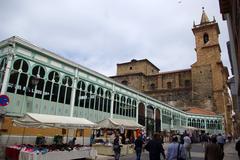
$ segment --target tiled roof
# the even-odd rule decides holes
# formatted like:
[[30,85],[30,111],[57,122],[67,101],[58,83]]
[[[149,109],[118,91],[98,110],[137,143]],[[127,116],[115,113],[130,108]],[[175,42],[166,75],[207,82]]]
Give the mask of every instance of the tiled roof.
[[216,113],[214,112],[199,108],[195,107],[192,107],[190,108],[185,112],[197,114],[213,115],[216,115]]

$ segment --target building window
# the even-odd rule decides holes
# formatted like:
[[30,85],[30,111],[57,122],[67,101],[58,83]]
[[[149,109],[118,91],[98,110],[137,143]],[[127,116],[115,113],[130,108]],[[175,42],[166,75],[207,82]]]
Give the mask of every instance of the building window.
[[128,68],[131,70],[132,70],[132,67]]
[[190,80],[185,80],[185,87],[190,87],[191,83],[190,85]]
[[121,82],[122,84],[127,86],[128,85],[128,81],[124,80]]
[[150,86],[150,89],[153,90],[155,89],[155,84],[153,82]]
[[167,82],[167,89],[172,89],[172,83],[171,82]]
[[209,40],[209,37],[207,33],[206,32],[203,36],[203,39],[205,45]]

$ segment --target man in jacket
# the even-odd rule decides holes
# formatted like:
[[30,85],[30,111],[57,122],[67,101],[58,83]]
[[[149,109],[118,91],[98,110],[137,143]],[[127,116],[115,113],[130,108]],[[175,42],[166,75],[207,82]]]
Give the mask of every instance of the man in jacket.
[[150,160],[160,160],[160,155],[161,153],[163,157],[165,160],[165,153],[160,139],[160,135],[159,133],[155,133],[152,140],[149,141],[145,147],[146,150],[149,151],[149,156]]

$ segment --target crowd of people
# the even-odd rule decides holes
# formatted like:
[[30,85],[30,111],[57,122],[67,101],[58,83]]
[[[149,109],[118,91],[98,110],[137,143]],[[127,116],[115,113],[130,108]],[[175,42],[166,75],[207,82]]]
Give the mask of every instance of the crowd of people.
[[[144,150],[147,150],[149,153],[149,159],[152,160],[188,160],[192,159],[191,152],[192,145],[193,141],[191,135],[190,135],[186,132],[182,133],[184,134],[179,134],[171,135],[169,143],[166,149],[165,150],[163,146],[164,142],[164,137],[158,133],[155,133],[151,139],[147,138],[142,135],[138,135],[134,143],[135,144],[136,160],[140,160],[141,159],[141,155]],[[199,139],[203,146],[205,153],[204,152],[205,160],[223,160],[224,156],[224,145],[227,138],[229,141],[229,137],[226,138],[225,136],[221,134],[215,135],[211,135],[203,133],[199,135]],[[114,140],[113,149],[115,153],[115,160],[119,160],[120,157],[121,147],[118,135]],[[239,140],[236,146],[236,150],[239,150],[239,157],[240,155],[240,140]]]

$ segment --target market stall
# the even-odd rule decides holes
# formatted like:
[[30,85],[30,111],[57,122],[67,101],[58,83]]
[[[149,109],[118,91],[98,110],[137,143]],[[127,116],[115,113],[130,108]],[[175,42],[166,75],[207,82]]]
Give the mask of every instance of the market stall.
[[[84,146],[84,144],[80,145],[81,144],[74,145],[64,144],[60,144],[54,143],[56,144],[46,145],[45,144],[39,145],[18,145],[7,147],[5,154],[6,158],[11,158],[10,153],[16,152],[12,150],[17,150],[19,155],[18,156],[14,155],[16,160],[16,156],[19,160],[36,159],[40,159],[38,160],[45,159],[43,160],[61,159],[65,160],[83,158],[96,159],[97,153],[95,149],[89,146]],[[31,113],[27,113],[21,118],[13,120],[14,125],[23,127],[40,128],[56,128],[73,129],[96,128],[97,126],[96,124],[84,118],[69,117],[63,116],[50,115],[42,114]]]
[[[119,134],[121,137],[122,144],[121,151],[121,155],[125,155],[130,154],[134,152],[134,146],[131,141],[130,138],[125,138],[126,133],[128,133],[128,131],[132,131],[131,132],[134,140],[134,132],[140,129],[143,129],[144,127],[136,122],[132,120],[122,119],[107,118],[97,123],[99,128],[103,129],[105,132],[106,130],[105,137],[102,138],[107,140],[103,143],[96,143],[92,145],[96,150],[97,150],[98,154],[105,155],[114,155],[114,153],[112,147],[112,143],[115,137],[115,134]],[[124,141],[123,139],[124,137]]]

